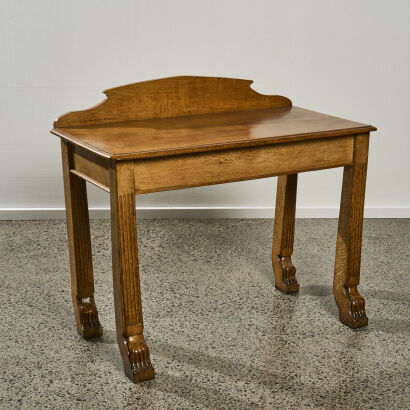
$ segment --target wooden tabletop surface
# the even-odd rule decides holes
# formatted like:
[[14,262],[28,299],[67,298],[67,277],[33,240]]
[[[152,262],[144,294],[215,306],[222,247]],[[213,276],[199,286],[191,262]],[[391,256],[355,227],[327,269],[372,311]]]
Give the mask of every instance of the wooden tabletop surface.
[[[367,132],[375,130],[372,126],[343,119],[292,106],[290,100],[279,96],[266,96],[257,93],[250,88],[251,81],[202,77],[177,77],[169,79],[157,80],[144,83],[139,83],[106,91],[108,99],[99,106],[86,111],[67,114],[55,122],[53,133],[106,157],[118,159],[131,159],[174,155],[182,153],[207,151],[296,141],[306,139],[321,138]],[[177,100],[181,108],[194,103],[201,107],[201,100],[197,95],[202,95],[207,104],[206,109],[184,115],[186,108],[177,109],[168,115],[162,108],[164,99],[169,108],[169,100]],[[151,99],[158,107],[148,107],[152,111],[147,115],[141,111],[135,114],[136,120],[128,113]],[[231,92],[232,99],[227,102]],[[157,118],[143,118],[152,116]]]

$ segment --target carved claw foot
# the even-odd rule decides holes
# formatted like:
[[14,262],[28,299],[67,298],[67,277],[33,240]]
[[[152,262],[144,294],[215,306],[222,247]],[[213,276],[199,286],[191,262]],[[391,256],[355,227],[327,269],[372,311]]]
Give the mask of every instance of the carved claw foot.
[[124,346],[126,350],[123,355],[123,357],[125,372],[130,379],[135,383],[152,379],[155,377],[154,369],[151,363],[149,349],[142,334],[141,335],[131,336],[124,338]]
[[297,293],[299,290],[299,285],[296,278],[296,269],[291,260],[291,256],[278,256],[276,261],[273,259],[273,267],[275,275],[275,287],[284,293]]
[[340,319],[343,323],[352,328],[355,328],[367,326],[368,320],[365,310],[365,300],[360,294],[355,285],[351,287],[345,287],[343,290],[344,296],[342,300],[338,301],[339,313]]
[[97,308],[93,297],[89,297],[83,298],[77,300],[78,313],[78,317],[77,326],[79,332],[85,339],[98,337],[103,334],[103,329],[99,321]]

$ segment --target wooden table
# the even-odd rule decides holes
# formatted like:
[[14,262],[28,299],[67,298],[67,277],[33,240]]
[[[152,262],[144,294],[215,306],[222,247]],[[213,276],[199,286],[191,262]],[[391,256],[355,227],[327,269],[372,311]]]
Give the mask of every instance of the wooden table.
[[333,290],[341,321],[352,328],[366,326],[365,300],[359,293],[362,229],[369,136],[374,127],[294,107],[288,98],[259,94],[250,88],[252,81],[224,78],[186,76],[169,78],[127,85],[105,91],[107,99],[91,109],[66,114],[56,119],[52,132],[61,138],[73,304],[78,331],[85,338],[99,337],[103,332],[95,303],[88,209],[85,182],[90,182],[110,193],[114,290],[117,336],[126,374],[135,382],[151,379],[154,375],[148,347],[144,338],[137,248],[135,195],[139,194],[275,176],[279,176],[277,193],[272,258],[276,288],[286,293],[298,292],[299,288],[291,258],[293,252],[297,173],[343,166],[344,172],[337,240]]

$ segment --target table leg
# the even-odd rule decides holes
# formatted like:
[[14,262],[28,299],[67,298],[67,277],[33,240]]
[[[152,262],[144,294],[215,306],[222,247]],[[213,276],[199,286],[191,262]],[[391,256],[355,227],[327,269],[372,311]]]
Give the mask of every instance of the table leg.
[[94,286],[90,231],[87,198],[86,185],[85,181],[74,174],[70,173],[72,162],[70,147],[65,141],[62,141],[62,155],[67,227],[69,249],[72,295],[75,317],[78,331],[85,338],[90,338],[102,336],[103,330],[99,321],[97,308],[94,299]]
[[295,213],[296,208],[297,174],[278,176],[274,229],[272,253],[272,263],[275,276],[275,287],[285,293],[295,293],[299,291],[299,285],[296,278],[296,269],[292,262],[291,257],[293,251],[294,235]]
[[111,174],[111,186],[110,190],[113,263],[113,276],[117,338],[124,364],[124,368],[127,375],[134,383],[154,378],[155,374],[150,359],[149,348],[145,341],[143,333],[143,322],[138,261],[136,222],[136,209],[135,194],[134,171],[131,163],[121,161],[112,165]]
[[354,152],[354,162],[352,166],[345,166],[344,171],[339,220],[336,253],[333,291],[339,310],[340,321],[352,328],[362,327],[368,324],[365,309],[365,301],[357,289],[360,281],[360,272],[363,218],[367,165],[369,134],[362,134],[355,137]]

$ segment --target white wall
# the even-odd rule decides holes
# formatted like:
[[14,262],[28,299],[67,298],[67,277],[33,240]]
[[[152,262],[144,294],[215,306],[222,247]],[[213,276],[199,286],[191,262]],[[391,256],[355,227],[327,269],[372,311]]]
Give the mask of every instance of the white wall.
[[[256,91],[289,96],[295,105],[375,125],[379,131],[372,134],[370,152],[366,206],[366,216],[410,216],[409,161],[410,146],[408,120],[409,98],[409,1],[353,0],[334,1],[212,0],[137,1],[133,0],[0,0],[0,217],[31,217],[40,215],[35,209],[64,208],[59,145],[58,138],[49,133],[53,120],[66,111],[89,108],[103,99],[102,90],[132,82],[182,74],[220,76],[253,79]],[[211,215],[253,215],[270,216],[274,205],[275,177],[263,180],[138,196],[137,205],[143,207],[244,207],[243,211],[206,214]],[[298,216],[336,216],[339,203],[342,172],[338,169],[299,175]],[[107,194],[91,186],[89,193],[90,206],[94,208],[108,207]],[[59,216],[59,212],[47,212],[42,217]]]

